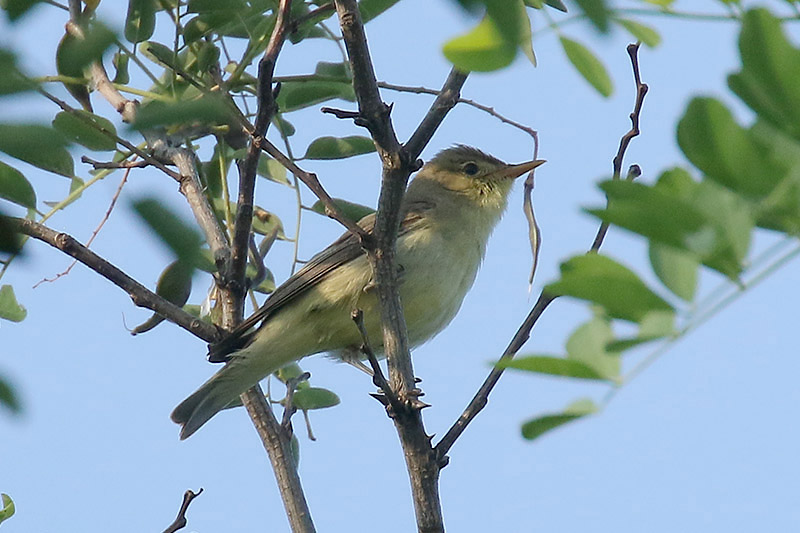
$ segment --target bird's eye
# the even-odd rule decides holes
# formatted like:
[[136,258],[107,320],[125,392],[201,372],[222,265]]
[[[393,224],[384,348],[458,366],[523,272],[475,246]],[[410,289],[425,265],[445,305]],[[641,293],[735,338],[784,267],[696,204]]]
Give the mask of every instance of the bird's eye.
[[471,176],[477,174],[479,170],[479,167],[473,162],[469,162],[464,165],[463,169],[464,173]]

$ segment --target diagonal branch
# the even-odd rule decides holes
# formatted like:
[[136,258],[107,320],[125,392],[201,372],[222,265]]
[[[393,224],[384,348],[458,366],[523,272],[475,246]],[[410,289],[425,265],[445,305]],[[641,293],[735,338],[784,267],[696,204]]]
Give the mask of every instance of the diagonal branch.
[[[470,423],[487,404],[489,395],[505,370],[496,366],[490,373],[468,405],[459,417],[440,441],[434,448],[437,455],[442,462],[446,462],[446,457],[448,452]],[[632,128],[621,137],[620,147],[614,159],[615,179],[619,179],[619,175],[626,150],[631,140],[639,134],[638,125],[644,98],[647,92],[647,85],[642,83],[639,75],[638,54],[639,43],[629,45],[627,50],[631,60],[636,86],[636,95],[634,109],[631,115]],[[544,311],[557,296],[543,290],[530,312],[516,333],[501,357],[500,362],[513,358],[518,351],[530,337],[530,333]],[[606,232],[603,223],[594,242],[588,253],[597,252],[602,244]],[[631,177],[637,174],[632,172]]]
[[61,233],[31,220],[12,217],[5,218],[14,230],[44,242],[62,251],[93,270],[127,292],[135,305],[149,309],[159,314],[208,343],[218,340],[218,332],[215,327],[187,313],[182,309],[149,290],[115,266],[81,244],[71,236],[65,233]]

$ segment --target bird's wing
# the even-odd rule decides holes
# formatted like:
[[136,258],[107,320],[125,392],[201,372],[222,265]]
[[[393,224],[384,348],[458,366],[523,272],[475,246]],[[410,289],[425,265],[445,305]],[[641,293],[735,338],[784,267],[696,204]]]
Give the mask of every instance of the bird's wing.
[[[260,322],[266,319],[310,288],[316,285],[335,269],[365,254],[358,237],[349,232],[344,234],[329,246],[317,254],[298,271],[277,288],[260,308],[236,327],[222,340],[209,346],[208,361],[213,362],[225,362],[229,354],[246,346],[249,342],[253,334],[250,330]],[[398,237],[409,231],[423,219],[424,213],[435,205],[427,201],[417,201],[408,205],[398,233]],[[373,234],[376,215],[373,213],[362,218],[358,223],[367,233]]]

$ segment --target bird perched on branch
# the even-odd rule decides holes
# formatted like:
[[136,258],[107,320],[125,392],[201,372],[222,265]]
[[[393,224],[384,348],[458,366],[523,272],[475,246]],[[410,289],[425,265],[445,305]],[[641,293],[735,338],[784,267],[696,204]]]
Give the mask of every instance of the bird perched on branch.
[[[270,295],[263,306],[219,343],[210,346],[209,360],[216,362],[226,361],[225,366],[178,406],[171,415],[172,420],[181,425],[181,440],[189,437],[213,416],[262,379],[289,363],[312,354],[327,352],[345,359],[355,357],[362,342],[359,330],[350,318],[355,308],[363,310],[364,326],[371,341],[380,350],[381,332],[380,311],[369,260],[357,237],[348,232],[314,257]],[[396,260],[399,271],[399,293],[403,305],[409,343],[412,347],[427,341],[443,329],[455,316],[475,279],[491,232],[502,216],[514,179],[539,166],[545,161],[536,160],[518,164],[507,164],[475,148],[459,145],[442,151],[421,169],[411,182],[403,199],[402,220],[396,243]],[[375,216],[371,213],[357,223],[369,233],[374,229]]]

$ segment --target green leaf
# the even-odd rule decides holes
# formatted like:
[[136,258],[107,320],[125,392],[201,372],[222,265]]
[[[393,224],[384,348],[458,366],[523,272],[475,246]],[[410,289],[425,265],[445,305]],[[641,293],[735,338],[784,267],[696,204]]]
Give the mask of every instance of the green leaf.
[[0,318],[14,322],[20,322],[26,318],[27,314],[26,309],[17,302],[12,285],[2,285],[0,288]]
[[136,200],[133,205],[135,211],[144,221],[175,254],[179,260],[186,264],[194,266],[199,264],[200,247],[202,240],[196,230],[156,199],[150,198]]
[[588,48],[574,40],[562,36],[560,39],[562,46],[569,60],[582,76],[604,97],[609,97],[613,91],[613,85],[610,77],[605,67],[600,61]]
[[686,157],[710,178],[728,188],[751,198],[757,199],[766,196],[786,174],[785,166],[771,161],[763,148],[751,140],[749,132],[738,125],[729,110],[719,101],[711,98],[693,98],[679,123],[677,131],[678,142]]
[[[357,222],[366,216],[375,212],[375,210],[370,207],[346,201],[346,200],[333,198],[333,203],[337,206],[344,216],[354,222]],[[325,206],[321,200],[318,200],[312,205],[311,210],[320,214],[328,216],[327,214]]]
[[17,93],[32,90],[36,88],[37,84],[28,78],[18,69],[16,58],[13,53],[7,50],[0,48],[0,70],[3,74],[0,78],[0,95],[4,95]]
[[209,124],[213,125],[226,124],[231,121],[231,112],[222,98],[215,95],[205,95],[197,99],[167,103],[159,101],[152,101],[140,107],[132,127],[138,130],[145,130],[157,127],[178,124],[182,125],[197,124]]
[[[193,266],[187,264],[181,261],[175,261],[166,267],[159,277],[156,288],[156,294],[179,307],[183,307],[190,297],[192,286],[192,277],[194,270]],[[151,330],[164,321],[163,317],[157,313],[153,313],[149,319],[131,330],[132,335],[140,334]]]
[[130,83],[130,77],[128,68],[130,56],[123,52],[118,52],[113,55],[112,63],[115,69],[115,75],[112,83],[124,84],[123,85]]
[[608,32],[609,28],[609,22],[610,14],[608,9],[604,0],[575,0],[576,2],[595,27],[602,33]]
[[549,375],[569,377],[582,379],[601,380],[607,379],[590,366],[578,360],[571,359],[567,359],[555,356],[531,355],[533,356],[519,356],[511,360],[502,360],[497,363],[497,368],[510,368]]
[[4,494],[0,494],[0,499],[2,499],[2,503],[3,507],[0,511],[0,524],[15,514],[15,506],[13,500],[7,494],[3,493]]
[[22,247],[22,240],[20,235],[12,225],[7,217],[0,210],[0,258],[2,258],[2,254],[15,254],[20,252]]
[[[276,285],[275,281],[274,276],[270,270],[266,268],[266,276],[257,286],[253,287],[253,290],[262,294],[268,294],[272,293],[276,289]],[[252,268],[248,264],[248,269]],[[248,277],[251,277],[250,273],[248,273]]]
[[280,111],[284,113],[311,106],[316,104],[334,99],[343,99],[349,101],[356,101],[352,86],[349,82],[325,81],[312,80],[299,82],[285,82],[281,84],[281,88],[277,101]]
[[116,140],[112,137],[116,135],[116,127],[107,119],[83,110],[78,110],[74,113],[62,111],[57,114],[52,122],[53,127],[64,135],[68,139],[94,151],[110,151],[116,149]]
[[68,143],[59,133],[48,127],[40,125],[24,124],[0,124],[0,151],[42,169],[71,178],[74,173],[73,159],[65,147]]
[[511,43],[521,45],[525,42],[530,43],[530,24],[526,10],[522,0],[483,0],[487,10],[487,14],[494,23],[495,28],[499,30],[505,40]]
[[597,412],[598,408],[591,399],[581,399],[571,404],[561,413],[552,414],[546,415],[532,419],[524,423],[521,428],[522,436],[528,440],[533,440],[545,433],[568,423]]
[[257,170],[257,174],[271,181],[284,185],[291,186],[291,183],[288,178],[286,169],[282,164],[275,160],[262,154],[259,160]]
[[56,52],[56,62],[58,73],[74,77],[82,77],[83,69],[93,62],[100,61],[104,53],[115,43],[116,37],[115,33],[99,22],[95,22],[85,29],[83,38],[78,38],[68,34],[63,38]]
[[598,254],[589,254],[574,257],[561,264],[561,279],[546,286],[546,291],[553,294],[570,296],[596,303],[604,307],[610,316],[639,323],[651,310],[673,310],[669,304],[645,285],[634,272],[609,258]]
[[600,375],[606,379],[618,382],[621,368],[620,352],[608,349],[608,345],[614,337],[609,318],[600,312],[590,320],[579,326],[570,336],[566,344],[567,355],[570,360],[579,361],[591,367]]
[[[16,414],[21,411],[21,405],[17,396],[12,386],[0,375],[0,405],[3,405],[13,413]],[[0,518],[2,518],[2,510],[0,510]],[[5,506],[7,502],[3,502]]]
[[144,41],[139,47],[139,51],[146,57],[153,62],[169,68],[175,68],[178,59],[173,49],[155,41]]
[[337,78],[343,82],[349,83],[351,81],[352,77],[350,70],[349,64],[344,62],[333,63],[331,62],[318,62],[315,68],[315,75],[327,78]]
[[649,245],[649,258],[654,271],[665,286],[676,295],[686,301],[691,302],[694,298],[697,287],[699,266],[700,264],[695,255],[668,245],[651,241]]
[[284,231],[282,222],[277,215],[255,205],[253,214],[252,229],[255,233],[262,235],[268,235],[277,230],[277,238],[284,241],[286,238]]
[[616,22],[622,26],[634,37],[650,48],[655,48],[661,43],[661,35],[653,28],[636,21],[628,19],[617,19]]
[[558,10],[565,13],[568,12],[567,8],[563,2],[562,0],[545,0],[545,4]]
[[36,208],[36,194],[30,182],[25,178],[23,174],[16,169],[0,161],[0,197],[7,200],[22,206],[34,209]]
[[309,388],[298,389],[294,394],[292,403],[297,409],[304,410],[312,410],[332,407],[340,403],[339,397],[333,392],[324,388],[308,387]]
[[363,23],[366,23],[375,18],[399,2],[399,0],[360,0],[358,4]]
[[760,118],[765,119],[795,138],[800,140],[800,93],[797,89],[797,81],[800,77],[800,51],[789,42],[780,21],[766,9],[753,9],[744,14],[739,43],[742,66],[741,72],[729,76],[728,83],[730,87]]
[[132,43],[138,43],[147,40],[152,36],[155,26],[155,15],[156,9],[155,0],[129,0],[128,8],[124,32],[125,38]]
[[467,33],[452,39],[444,44],[443,51],[446,58],[455,66],[464,71],[493,71],[508,66],[514,60],[517,50],[517,44],[507,40],[491,18],[486,17],[478,25]]
[[33,7],[44,0],[4,0],[0,6],[6,13],[11,22],[15,22]]
[[639,329],[636,336],[629,338],[617,339],[607,344],[606,349],[613,351],[620,352],[634,347],[644,343],[664,338],[675,334],[675,313],[667,311],[655,311],[650,313],[641,321]]
[[325,136],[316,139],[309,145],[303,159],[327,160],[347,158],[376,151],[375,145],[371,138],[360,136],[351,136],[340,138]]

